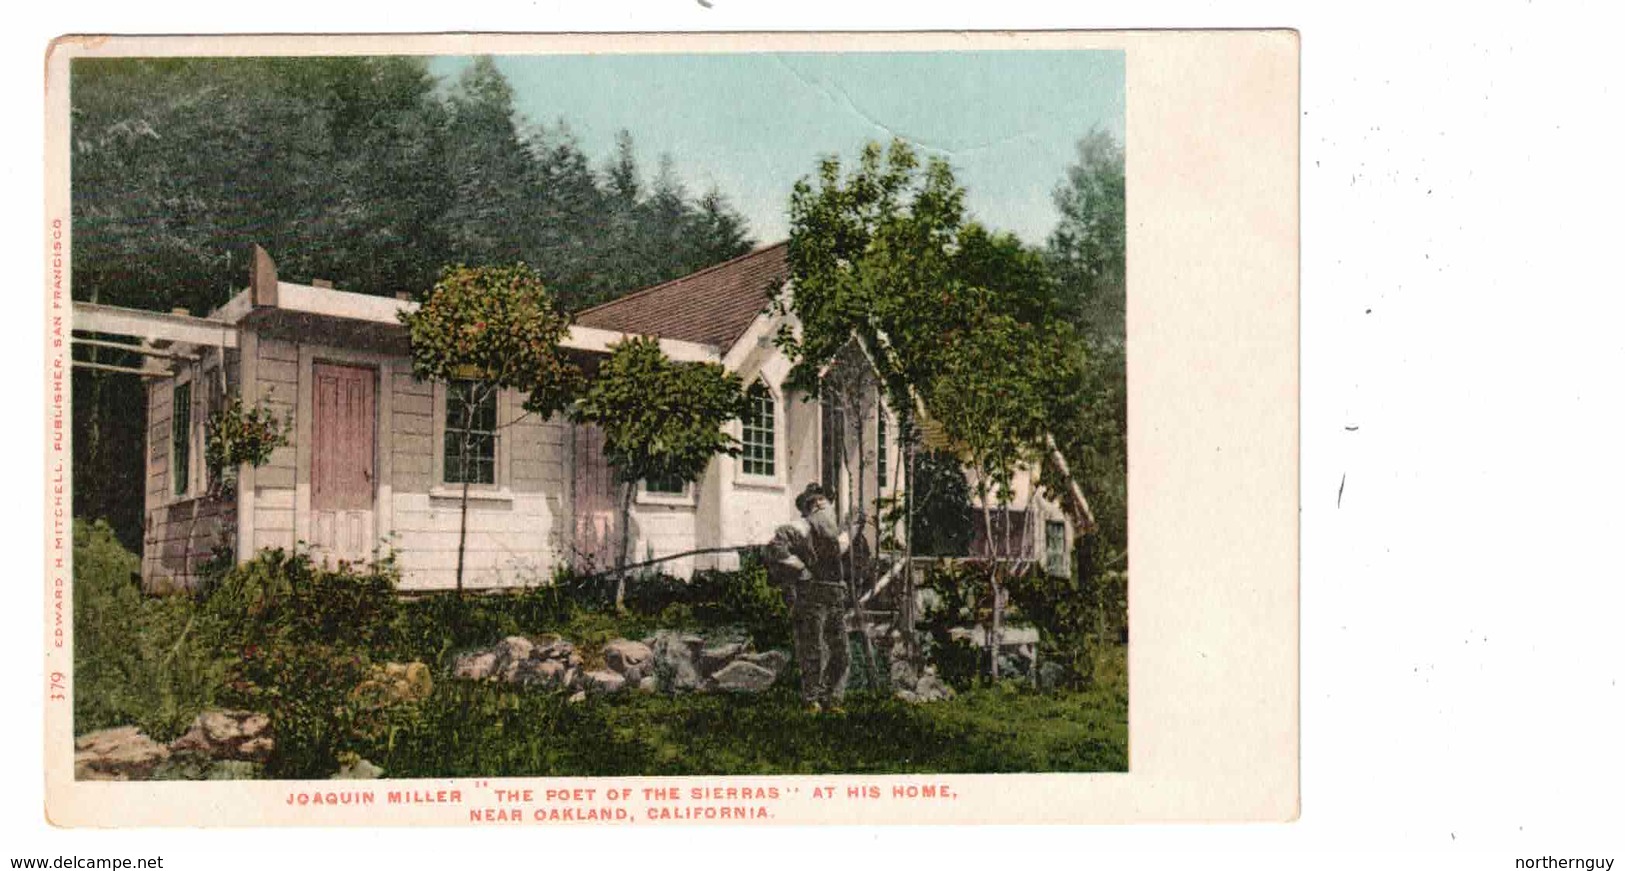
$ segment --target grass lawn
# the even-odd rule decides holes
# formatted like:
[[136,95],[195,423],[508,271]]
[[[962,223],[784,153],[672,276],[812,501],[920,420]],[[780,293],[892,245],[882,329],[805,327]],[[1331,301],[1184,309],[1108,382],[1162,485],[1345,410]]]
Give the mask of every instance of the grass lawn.
[[1122,771],[1127,769],[1127,699],[1121,647],[1103,654],[1095,687],[1088,690],[1041,693],[1012,684],[977,687],[949,701],[919,706],[861,693],[849,696],[845,715],[804,714],[792,686],[779,686],[759,696],[693,695],[672,697],[634,693],[596,697],[572,705],[559,693],[518,690],[504,685],[441,681],[422,715],[361,752],[391,777],[534,776],[1095,771]]

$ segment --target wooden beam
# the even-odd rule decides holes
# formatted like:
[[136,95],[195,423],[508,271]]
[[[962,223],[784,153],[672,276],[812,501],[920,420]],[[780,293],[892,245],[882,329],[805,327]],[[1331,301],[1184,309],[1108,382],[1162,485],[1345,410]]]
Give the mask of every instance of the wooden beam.
[[201,359],[199,355],[183,353],[141,345],[85,338],[74,335],[72,342],[77,345],[89,346],[114,349],[142,355],[195,362]]
[[159,378],[168,376],[168,373],[131,367],[113,365],[81,360],[72,360],[72,366],[79,368],[84,368],[117,373],[139,375],[137,376]]
[[270,256],[263,248],[256,244],[253,248],[250,277],[251,298],[254,307],[277,307],[279,303],[279,290],[275,263]]
[[235,348],[237,344],[237,331],[234,325],[208,319],[75,301],[73,305],[73,330],[127,336],[147,340]]
[[1045,443],[1051,461],[1061,475],[1078,513],[1076,520],[1082,520],[1080,532],[1093,531],[1097,525],[1092,511],[1064,456],[1060,450],[1052,434],[1045,432]]

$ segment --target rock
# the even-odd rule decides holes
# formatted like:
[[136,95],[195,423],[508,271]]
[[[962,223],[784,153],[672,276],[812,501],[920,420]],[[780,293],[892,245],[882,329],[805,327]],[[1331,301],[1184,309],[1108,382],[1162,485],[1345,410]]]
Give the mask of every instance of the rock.
[[745,692],[754,693],[766,690],[774,683],[777,675],[763,666],[739,660],[730,663],[712,676],[718,689],[730,692]]
[[566,667],[563,663],[555,660],[526,659],[508,664],[499,676],[505,682],[521,685],[541,685],[545,686],[561,684]]
[[169,758],[170,750],[143,733],[135,725],[89,732],[75,740],[75,778],[79,780],[122,780],[141,779],[149,776],[158,765]]
[[588,697],[584,689],[576,692],[568,698],[568,702],[572,704],[583,702]]
[[570,666],[580,666],[582,658],[573,644],[556,636],[549,635],[537,646],[532,654],[532,658],[561,661]]
[[494,646],[493,651],[498,657],[499,665],[504,667],[511,663],[530,659],[536,650],[536,645],[530,640],[521,636],[510,636],[503,639]]
[[906,659],[896,659],[891,662],[889,675],[891,686],[911,690],[919,683],[919,676],[913,664]]
[[372,668],[367,679],[358,684],[351,694],[352,698],[380,707],[422,701],[432,693],[433,684],[428,667],[422,662],[405,663],[386,663]]
[[454,660],[453,674],[457,679],[476,680],[486,680],[495,676],[498,666],[498,656],[492,650],[461,654]]
[[266,762],[274,748],[274,742],[269,729],[270,724],[267,715],[253,712],[232,710],[211,710],[199,714],[185,733],[170,744],[170,751],[198,753],[216,759],[235,759],[256,762]]
[[583,672],[582,679],[585,690],[609,693],[617,692],[625,686],[627,679],[619,673],[605,669]]
[[615,639],[605,644],[603,651],[604,658],[608,668],[622,675],[630,682],[636,682],[653,673],[653,651],[648,645],[626,639]]
[[658,680],[652,675],[641,678],[636,687],[640,692],[651,693],[657,692],[659,688]]
[[342,780],[369,780],[381,778],[384,774],[384,770],[363,758],[355,757],[356,758],[343,760],[340,769],[329,779]]
[[789,663],[790,657],[788,652],[780,650],[770,650],[763,652],[742,654],[739,659],[745,662],[760,666],[769,670],[777,677]]
[[534,669],[534,673],[538,682],[553,685],[567,685],[568,677],[571,670],[563,661],[548,659],[536,664]]
[[652,650],[653,673],[662,689],[667,691],[684,692],[697,690],[701,685],[701,677],[695,663],[694,650],[704,642],[697,636],[686,635],[669,630],[662,630],[646,641]]
[[744,652],[744,643],[734,642],[703,648],[700,653],[698,659],[699,671],[706,675],[714,675],[738,657]]
[[922,677],[914,689],[915,701],[920,702],[932,702],[941,701],[953,698],[955,694],[953,689],[945,684],[941,679],[934,674],[928,674]]

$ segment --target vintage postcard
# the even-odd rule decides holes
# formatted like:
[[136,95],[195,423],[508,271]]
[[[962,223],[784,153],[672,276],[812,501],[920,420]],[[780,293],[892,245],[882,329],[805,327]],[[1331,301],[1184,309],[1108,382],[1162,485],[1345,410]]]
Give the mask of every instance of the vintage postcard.
[[48,55],[46,575],[47,815],[57,825],[577,825],[1285,820],[1297,814],[1297,36],[1288,31],[1247,32],[139,38],[64,37]]

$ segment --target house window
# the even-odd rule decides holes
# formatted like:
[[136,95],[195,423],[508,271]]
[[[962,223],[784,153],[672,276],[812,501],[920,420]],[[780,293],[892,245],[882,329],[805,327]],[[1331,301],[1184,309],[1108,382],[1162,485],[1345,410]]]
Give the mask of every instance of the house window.
[[747,475],[772,476],[776,473],[775,450],[775,401],[767,386],[758,380],[747,391],[748,408],[743,421],[742,435],[743,449],[743,472]]
[[175,385],[172,396],[172,444],[171,465],[174,496],[183,496],[188,492],[191,460],[191,382]]
[[444,447],[444,483],[494,484],[496,463],[497,389],[472,381],[458,380],[450,383],[447,393]]
[[686,492],[687,482],[679,476],[673,475],[669,476],[659,476],[645,479],[645,492],[656,494],[682,495]]
[[876,425],[877,439],[877,473],[879,486],[883,488],[887,486],[888,470],[888,422],[883,400],[877,404],[877,421]]
[[1049,574],[1057,576],[1070,576],[1069,561],[1066,546],[1065,523],[1058,521],[1047,521],[1045,525],[1046,537],[1046,570]]

